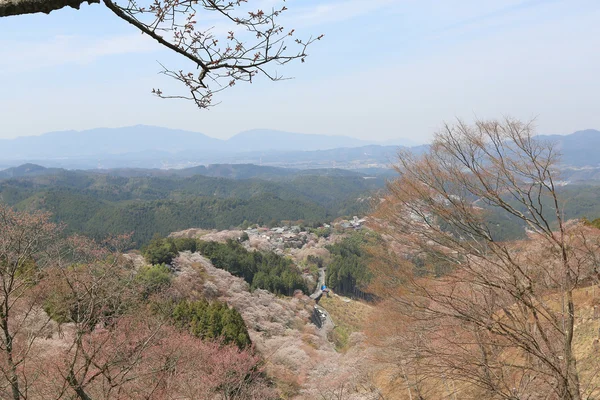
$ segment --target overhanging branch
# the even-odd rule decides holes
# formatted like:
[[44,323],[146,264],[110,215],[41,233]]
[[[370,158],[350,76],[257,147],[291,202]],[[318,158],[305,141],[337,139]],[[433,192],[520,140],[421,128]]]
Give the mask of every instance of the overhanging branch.
[[112,0],[104,0],[104,4],[115,14],[120,18],[126,21],[144,33],[151,37],[162,45],[182,55],[195,63],[205,71],[207,68],[204,62],[199,58],[166,40],[160,35],[156,34],[156,32],[151,29],[146,25],[129,15],[120,7],[115,4]]
[[0,17],[14,16],[18,15],[38,13],[44,13],[48,14],[53,11],[66,7],[71,7],[76,9],[80,8],[81,4],[86,3],[90,4],[95,3],[100,3],[100,0],[0,0]]
[[[284,79],[275,71],[267,70],[267,66],[283,65],[296,59],[305,60],[307,47],[323,37],[310,38],[306,41],[294,37],[294,29],[287,30],[275,21],[288,8],[282,5],[267,12],[250,9],[245,0],[119,0],[122,5],[117,4],[116,0],[0,0],[0,17],[33,13],[47,13],[65,7],[79,8],[84,3],[102,3],[117,16],[160,44],[196,65],[189,70],[164,68],[163,73],[183,83],[189,92],[188,96],[164,94],[160,88],[153,89],[152,93],[162,98],[185,98],[194,101],[199,108],[209,108],[212,104],[212,95],[233,86],[238,82],[252,82],[255,76],[262,75],[274,81]],[[228,32],[216,34],[211,26],[197,27],[198,13],[219,13],[231,25]],[[288,43],[294,43],[296,50],[288,49]]]

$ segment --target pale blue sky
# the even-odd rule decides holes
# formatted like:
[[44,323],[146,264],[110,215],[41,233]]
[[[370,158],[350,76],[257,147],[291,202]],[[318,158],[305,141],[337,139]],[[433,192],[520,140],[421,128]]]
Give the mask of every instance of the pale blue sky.
[[[508,115],[525,119],[536,117],[539,133],[568,133],[580,129],[600,127],[600,1],[596,0],[436,0],[288,0],[287,26],[296,28],[301,35],[325,33],[325,39],[312,48],[306,63],[286,67],[281,72],[296,79],[275,83],[262,79],[250,85],[240,84],[218,97],[222,104],[208,111],[201,111],[189,102],[156,99],[149,92],[154,87],[177,89],[175,83],[160,75],[158,61],[175,68],[187,65],[99,5],[83,6],[80,11],[65,9],[48,14],[0,18],[0,138],[39,134],[50,131],[147,124],[198,131],[222,139],[244,130],[258,128],[352,136],[357,138],[387,140],[403,137],[423,142],[445,121],[458,117],[467,119]],[[277,0],[248,0],[255,4],[277,3]]]

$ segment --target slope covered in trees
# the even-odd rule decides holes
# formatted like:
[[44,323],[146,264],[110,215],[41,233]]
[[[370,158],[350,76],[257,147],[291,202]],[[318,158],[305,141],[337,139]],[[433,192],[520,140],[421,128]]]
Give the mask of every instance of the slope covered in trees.
[[275,294],[279,294],[291,296],[295,290],[301,290],[305,293],[309,292],[306,283],[298,269],[291,260],[273,252],[249,251],[238,242],[230,239],[225,243],[198,240],[190,238],[167,238],[155,237],[142,249],[147,262],[157,265],[170,264],[179,253],[185,251],[195,252],[197,251],[210,260],[216,268],[222,269],[238,277],[242,278],[250,285],[251,289],[263,289]]
[[214,242],[198,242],[198,251],[211,260],[214,266],[227,271],[236,276],[241,277],[254,288],[264,289],[276,294],[281,294],[291,296],[296,289],[308,294],[308,288],[300,272],[290,260],[271,252],[250,252],[237,242],[229,240],[225,244]]
[[375,245],[378,240],[373,232],[369,231],[364,231],[355,233],[345,238],[341,241],[333,245],[327,246],[327,248],[331,254],[331,262],[327,266],[326,284],[337,292],[341,294],[353,296],[364,297],[366,288],[370,281],[371,275],[368,266],[369,253],[368,252],[368,246]]
[[212,399],[217,398],[277,397],[262,371],[259,356],[249,347],[250,341],[246,325],[238,312],[215,299],[208,301],[199,298],[191,291],[175,287],[174,274],[161,267],[136,267],[131,258],[120,251],[126,246],[127,237],[110,238],[101,243],[81,236],[59,237],[60,226],[51,223],[47,214],[17,212],[0,204],[0,276],[5,288],[0,300],[2,306],[0,340],[0,397],[9,399],[40,398],[141,398],[153,399],[176,398]]
[[244,222],[262,224],[277,223],[282,220],[302,220],[308,223],[321,222],[333,219],[339,216],[364,213],[369,208],[369,201],[364,199],[384,185],[384,179],[364,179],[361,175],[332,176],[320,170],[311,175],[295,175],[275,181],[256,179],[236,180],[195,175],[189,177],[167,176],[141,176],[125,177],[91,172],[58,170],[50,174],[0,180],[0,199],[5,203],[23,210],[39,209],[51,212],[55,221],[65,223],[67,232],[77,232],[98,238],[109,234],[134,233],[133,239],[139,245],[146,244],[155,233],[165,236],[171,232],[194,227],[213,229],[225,229],[240,225]]
[[235,344],[241,349],[248,347],[251,343],[247,329],[241,315],[233,308],[228,307],[227,304],[217,301],[209,302],[205,300],[189,301],[185,299],[176,304],[172,311],[172,318],[176,325],[187,330],[196,337],[206,340],[219,340],[226,344]]

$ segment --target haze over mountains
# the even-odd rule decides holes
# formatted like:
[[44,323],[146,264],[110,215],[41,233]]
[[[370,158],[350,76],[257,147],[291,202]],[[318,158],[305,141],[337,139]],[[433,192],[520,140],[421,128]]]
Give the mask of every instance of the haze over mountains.
[[[201,133],[150,126],[138,125],[124,128],[101,128],[84,131],[71,131],[53,132],[42,135],[0,140],[0,170],[28,163],[39,164],[48,167],[56,167],[72,169],[145,168],[184,168],[198,165],[219,164],[255,164],[304,169],[309,168],[339,168],[348,169],[387,168],[395,159],[399,146],[411,146],[410,142],[400,139],[395,143],[386,143],[371,142],[349,137],[293,133],[271,130],[251,130],[240,133],[227,140],[216,139]],[[566,135],[542,135],[538,137],[556,143],[563,156],[562,161],[564,165],[575,168],[588,167],[600,167],[600,131],[589,129]],[[422,152],[427,146],[412,146],[413,151]]]
[[[101,128],[83,131],[66,131],[46,133],[40,136],[31,136],[0,140],[0,158],[5,159],[77,157],[88,155],[112,155],[152,151],[156,152],[173,153],[191,151],[231,153],[283,151],[311,151],[347,147],[358,147],[377,143],[372,141],[365,141],[351,137],[293,133],[273,130],[251,130],[240,133],[226,140],[217,139],[198,132],[194,132],[142,125],[120,128]],[[406,141],[399,140],[396,144],[412,144]]]
[[581,167],[588,166],[593,167],[600,166],[600,131],[593,129],[589,129],[575,132],[569,135],[548,135],[540,136],[544,139],[557,144],[557,148],[560,152],[562,157],[561,160],[563,164],[573,166]]
[[[300,167],[319,167],[319,162],[324,161],[323,167],[335,167],[336,161],[359,160],[364,165],[375,162],[381,153],[392,154],[397,145],[410,143],[401,139],[393,146],[386,146],[350,137],[292,133],[272,130],[253,130],[240,133],[227,140],[216,139],[200,133],[150,126],[138,125],[124,128],[101,128],[84,131],[71,131],[53,132],[42,135],[0,140],[0,169],[27,163],[35,163],[50,167],[75,168],[83,169],[132,167],[141,168],[183,168],[196,165],[216,163],[250,163]],[[348,154],[335,154],[323,153],[335,149],[347,149]],[[375,151],[365,146],[375,146]],[[281,160],[282,154],[290,154]],[[354,151],[364,146],[365,150]]]

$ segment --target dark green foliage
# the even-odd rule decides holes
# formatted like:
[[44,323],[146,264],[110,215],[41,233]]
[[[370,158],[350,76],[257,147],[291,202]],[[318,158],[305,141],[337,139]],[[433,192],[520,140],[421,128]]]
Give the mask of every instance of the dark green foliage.
[[145,248],[144,247],[143,253],[147,262],[153,265],[164,264],[171,264],[173,260],[178,254],[178,250],[173,240],[169,238],[168,239],[164,239],[159,236],[155,236]]
[[196,239],[190,238],[168,238],[168,240],[172,242],[175,246],[178,252],[189,251],[193,253],[197,251],[197,246],[198,242]]
[[591,221],[586,218],[583,218],[583,222],[585,225],[594,227],[598,229],[600,229],[600,218],[597,218]]
[[143,248],[143,253],[147,262],[151,264],[171,264],[173,259],[181,252],[185,251],[196,252],[197,248],[197,240],[192,238],[163,238],[159,235],[155,235],[148,245]]
[[331,228],[323,227],[319,227],[315,229],[311,229],[310,231],[320,238],[322,237],[326,238],[329,237],[332,231],[332,229]]
[[365,246],[372,244],[377,240],[373,232],[366,232],[362,233],[355,233],[345,238],[340,242],[326,247],[332,255],[332,261],[327,267],[326,284],[337,292],[344,294],[362,297],[366,295],[364,291],[371,278],[371,275],[367,265],[368,259],[368,255],[365,250]]
[[55,221],[64,222],[67,226],[66,233],[79,233],[99,239],[111,234],[133,233],[133,240],[139,246],[148,243],[155,233],[165,236],[174,231],[195,227],[209,229],[227,229],[241,225],[262,224],[278,224],[282,221],[302,221],[316,226],[339,216],[352,215],[366,212],[369,207],[368,197],[370,192],[383,186],[383,179],[364,179],[359,176],[291,176],[278,181],[268,181],[256,179],[234,180],[201,176],[122,177],[83,171],[59,171],[52,175],[23,177],[16,179],[0,180],[0,196],[3,202],[21,209],[40,209],[52,212]]
[[112,264],[100,261],[89,264],[74,264],[64,268],[48,270],[45,277],[50,279],[44,283],[52,290],[46,291],[42,305],[44,310],[50,318],[60,323],[69,323],[74,322],[84,324],[86,328],[91,330],[99,323],[108,324],[132,309],[139,299],[139,287],[131,282],[132,272],[126,265]]
[[187,329],[194,335],[202,339],[215,340],[222,340],[224,344],[235,344],[241,349],[248,347],[251,343],[247,329],[241,315],[233,308],[229,308],[225,303],[214,301],[210,303],[205,300],[197,301],[181,301],[174,307],[172,317],[176,325],[182,328]]
[[323,268],[323,259],[320,257],[312,255],[308,255],[306,259],[306,262],[310,265],[314,265],[318,268]]
[[522,224],[522,221],[513,215],[507,213],[503,210],[499,210],[491,210],[486,214],[485,219],[491,235],[495,241],[503,241],[521,239],[525,237],[525,230]]
[[566,219],[589,217],[596,217],[600,215],[600,186],[596,185],[592,186],[580,185],[569,186],[560,189],[561,198],[562,198],[564,202],[561,206],[566,214]]
[[[600,215],[600,186],[594,185],[581,185],[577,184],[557,188],[560,210],[563,215],[563,220],[568,220]],[[493,237],[497,240],[518,239],[525,237],[525,233],[526,225],[519,219],[510,215],[504,211],[496,209],[491,211],[488,217]],[[546,195],[541,197],[541,202],[544,216],[549,222],[552,228],[556,228],[556,210],[551,197]],[[514,205],[527,216],[529,214],[527,210],[520,206],[515,201]]]
[[71,298],[61,297],[57,295],[54,295],[44,300],[43,308],[46,313],[51,319],[60,324],[73,322],[77,321],[77,308],[72,306],[72,303],[76,303]]
[[429,252],[427,253],[423,253],[416,257],[411,257],[410,260],[414,265],[414,271],[417,276],[434,276],[438,277],[443,276],[451,272],[455,266],[455,265],[448,261],[444,254],[436,252]]
[[141,267],[136,276],[137,283],[141,285],[142,295],[146,299],[151,295],[160,291],[170,285],[172,277],[170,269],[164,264],[160,264],[156,265]]
[[305,293],[309,292],[299,269],[290,260],[271,252],[249,252],[242,245],[235,241],[230,240],[225,244],[214,242],[198,242],[198,249],[201,253],[211,260],[214,266],[227,271],[234,275],[242,278],[251,285],[252,290],[258,288],[267,290],[275,294],[292,295],[295,290],[301,290]]

